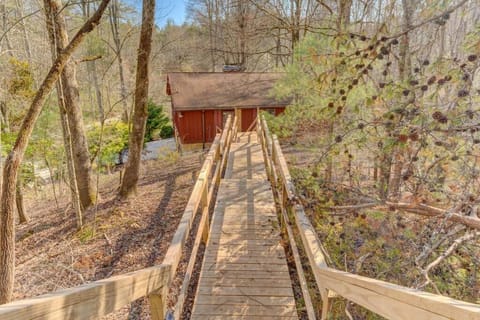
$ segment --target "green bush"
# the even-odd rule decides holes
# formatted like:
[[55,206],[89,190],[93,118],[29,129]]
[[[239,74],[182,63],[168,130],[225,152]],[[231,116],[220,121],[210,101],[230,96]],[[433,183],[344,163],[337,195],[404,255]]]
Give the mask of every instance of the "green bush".
[[89,149],[90,152],[93,157],[100,157],[100,165],[107,166],[114,165],[119,155],[128,145],[129,134],[128,129],[128,125],[120,121],[107,123],[103,126],[103,134],[102,131],[102,127],[98,124],[94,125],[93,128],[88,131]]
[[174,133],[174,130],[172,125],[168,124],[161,128],[160,133],[160,137],[163,139],[169,138],[173,137]]
[[[171,128],[170,121],[167,115],[163,110],[163,106],[155,104],[152,100],[149,100],[148,105],[148,116],[146,125],[145,138],[145,142],[148,142],[154,140],[155,136],[163,138],[172,136],[173,134],[173,128]],[[172,131],[171,135],[168,130]],[[170,127],[171,129],[167,128]]]

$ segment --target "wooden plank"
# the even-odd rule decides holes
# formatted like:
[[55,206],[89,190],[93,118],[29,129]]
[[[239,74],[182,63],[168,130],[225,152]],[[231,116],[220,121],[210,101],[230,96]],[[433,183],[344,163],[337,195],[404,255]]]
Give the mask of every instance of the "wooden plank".
[[[207,315],[195,315],[195,319],[200,320],[244,320],[248,319],[255,320],[272,320],[272,316],[251,316],[253,315],[245,316],[239,316],[223,315],[219,316]],[[293,316],[276,316],[275,319],[282,320],[294,320],[299,319],[297,315]]]
[[274,281],[271,279],[254,278],[240,279],[226,279],[222,277],[216,278],[207,278],[201,277],[199,281],[199,285],[208,287],[215,286],[226,286],[249,287],[256,287],[261,286],[261,287],[284,288],[291,288],[291,283],[290,279],[277,279]]
[[270,231],[274,231],[278,230],[277,226],[273,225],[269,222],[267,223],[263,223],[262,225],[267,227],[265,228],[260,228],[256,225],[252,225],[238,224],[237,225],[233,224],[224,226],[218,224],[214,225],[212,225],[212,230],[216,232],[220,232],[231,233],[238,231],[250,232],[252,231],[254,232],[258,230]]
[[218,220],[214,221],[216,222],[212,225],[212,228],[225,230],[227,231],[232,230],[236,228],[242,227],[246,230],[253,230],[257,229],[261,227],[266,229],[271,228],[275,229],[279,224],[276,220],[272,219],[257,219],[259,220],[249,221],[244,220],[242,221],[238,221],[228,220],[224,222],[222,226],[218,224],[222,222]]
[[241,218],[262,218],[279,221],[278,220],[275,210],[275,207],[269,204],[268,206],[264,205],[245,202],[242,207],[228,206],[221,207],[216,210],[222,213],[222,217],[216,217],[221,219],[221,221],[230,219]]
[[230,204],[222,203],[222,199],[218,200],[215,210],[221,212],[222,215],[227,215],[229,214],[236,215],[240,214],[245,215],[255,215],[276,216],[275,206],[271,199],[268,199],[273,195],[268,195],[267,199],[262,202],[257,193],[256,195],[256,201],[246,201],[246,199],[241,199],[238,195],[239,191],[235,190],[235,195],[236,204]]
[[261,227],[265,230],[276,230],[279,224],[278,222],[271,220],[265,221],[256,221],[252,222],[244,221],[242,222],[226,221],[224,225],[220,225],[218,220],[215,224],[212,224],[212,228],[228,232],[232,232],[242,227],[244,231],[257,230]]
[[[258,242],[258,243],[263,242],[270,242],[273,244],[279,243],[281,239],[280,238],[277,233],[270,232],[270,234],[259,235],[259,234],[245,234],[236,235],[232,234],[228,235],[216,234],[210,235],[211,242],[216,244],[221,243],[221,244],[228,243],[234,243],[247,242],[251,244]],[[225,230],[229,230],[227,227]]]
[[270,255],[261,257],[243,256],[237,257],[239,256],[222,257],[209,255],[205,259],[205,263],[218,263],[224,261],[228,261],[228,263],[251,264],[285,264],[285,256],[272,256]]
[[220,246],[216,245],[210,245],[207,250],[207,254],[214,254],[218,253],[223,254],[228,254],[247,255],[251,252],[269,252],[275,254],[279,252],[285,250],[280,245],[276,246],[271,246],[267,245],[263,246],[257,245],[258,246],[250,245],[224,245]]
[[243,295],[237,296],[220,296],[202,295],[198,295],[195,302],[200,305],[238,305],[243,304],[254,305],[277,306],[295,306],[295,300],[291,297],[276,297],[254,296],[247,296]]
[[198,288],[197,294],[207,294],[223,296],[236,296],[240,295],[255,296],[281,297],[293,297],[293,293],[292,288],[280,288],[258,287],[241,287],[233,286],[229,287],[225,286],[215,287],[202,286]]
[[262,250],[245,250],[234,252],[220,251],[210,250],[210,249],[205,252],[205,257],[209,258],[226,257],[230,257],[234,259],[239,257],[258,258],[258,259],[265,258],[277,258],[285,259],[285,253],[283,248],[275,251],[270,251],[266,252]]
[[270,259],[278,259],[285,260],[285,256],[284,252],[280,252],[272,254],[273,253],[265,253],[261,251],[251,251],[246,254],[242,255],[238,255],[237,253],[209,252],[204,256],[206,261],[210,261],[215,260],[219,258],[227,258],[232,260],[241,259],[251,259],[251,261],[267,261]]
[[209,243],[209,244],[214,245],[227,246],[231,245],[240,246],[274,246],[280,243],[280,239],[274,239],[264,238],[262,239],[257,239],[253,240],[249,239],[211,239]]
[[170,278],[171,266],[165,265],[161,265],[118,276],[117,276],[73,288],[63,290],[29,299],[21,300],[0,306],[0,320],[39,319],[60,320],[67,319],[84,319],[97,318],[108,314],[120,308],[137,299],[159,290],[167,285]]
[[217,230],[210,232],[210,237],[218,239],[230,239],[234,238],[251,239],[259,239],[265,237],[274,238],[280,236],[279,231],[272,229],[260,230],[256,229],[250,230],[237,229],[236,231],[232,231],[228,230]]
[[195,305],[192,314],[196,316],[197,315],[233,315],[256,316],[268,316],[272,317],[283,316],[296,316],[296,309],[292,306],[269,306],[247,305],[240,305]]
[[291,277],[288,272],[277,272],[255,271],[249,271],[249,272],[233,270],[222,271],[208,270],[202,270],[201,277],[212,277],[216,278],[217,277],[222,276],[226,278],[236,278],[240,279],[251,278],[263,278],[276,279],[280,278],[283,279]]
[[277,216],[273,214],[272,210],[269,207],[265,212],[261,212],[261,208],[254,208],[254,212],[247,213],[240,211],[238,211],[234,208],[226,208],[226,215],[221,216],[219,215],[215,216],[212,221],[220,223],[227,222],[233,222],[237,221],[238,223],[242,223],[250,221],[273,222],[278,222]]
[[223,261],[219,263],[211,263],[205,262],[202,268],[207,268],[208,270],[225,271],[231,270],[246,271],[260,271],[273,272],[288,271],[288,268],[286,264],[252,264],[230,263],[227,261]]

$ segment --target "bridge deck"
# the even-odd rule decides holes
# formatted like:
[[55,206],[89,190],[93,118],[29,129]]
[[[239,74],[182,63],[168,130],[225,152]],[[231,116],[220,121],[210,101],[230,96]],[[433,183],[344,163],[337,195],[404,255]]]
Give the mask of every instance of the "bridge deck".
[[284,250],[280,244],[281,240],[273,195],[266,175],[262,150],[255,133],[246,133],[237,142],[232,143],[225,178],[221,181],[212,220],[210,236],[207,244],[191,319],[298,319],[292,287]]

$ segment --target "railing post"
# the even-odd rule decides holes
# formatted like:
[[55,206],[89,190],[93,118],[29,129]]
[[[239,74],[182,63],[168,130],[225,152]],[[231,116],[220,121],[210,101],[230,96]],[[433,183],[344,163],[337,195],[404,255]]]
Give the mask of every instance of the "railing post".
[[241,132],[241,109],[237,108],[235,110],[235,116],[237,119],[237,132]]
[[168,285],[165,285],[157,291],[153,293],[148,296],[150,307],[151,320],[164,320],[167,310],[167,305]]
[[206,222],[202,233],[202,239],[204,243],[207,243],[209,234],[209,227],[210,223],[209,218],[209,213],[208,192],[208,179],[204,179],[204,186],[203,188],[201,201],[202,207],[202,215],[205,215]]
[[[221,180],[222,170],[223,157],[227,157],[226,156],[223,152],[219,150],[219,151],[218,155],[217,153],[216,166],[219,166],[219,172],[216,177],[215,181],[212,181],[213,184],[217,186],[219,186],[220,180]],[[220,152],[222,152],[222,153],[221,155]]]
[[328,289],[326,290],[321,290],[322,302],[322,309],[321,320],[328,320],[328,315],[331,303],[331,298],[330,298],[328,293]]

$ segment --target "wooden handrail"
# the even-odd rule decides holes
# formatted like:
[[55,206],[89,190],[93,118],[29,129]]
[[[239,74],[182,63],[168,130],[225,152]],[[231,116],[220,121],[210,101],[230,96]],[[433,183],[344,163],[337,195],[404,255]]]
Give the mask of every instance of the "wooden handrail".
[[129,303],[137,299],[150,294],[155,291],[159,290],[166,285],[171,273],[171,267],[167,265],[162,265],[157,266],[118,276],[113,277],[72,288],[62,290],[29,299],[21,300],[0,306],[0,319],[5,320],[34,319],[91,319],[101,317],[117,310]]
[[[149,296],[151,317],[155,320],[163,320],[166,312],[166,298],[170,284],[174,278],[189,234],[197,212],[201,208],[202,217],[190,260],[195,259],[198,248],[198,238],[205,233],[205,227],[208,231],[208,211],[213,195],[213,191],[220,181],[220,176],[225,165],[229,147],[232,140],[236,135],[236,129],[237,119],[232,120],[230,115],[221,136],[217,135],[207,155],[176,231],[161,265],[143,269],[122,275],[112,277],[87,284],[28,299],[16,301],[8,304],[0,305],[0,319],[4,320],[57,319],[89,319],[96,318],[109,314],[142,297]],[[187,288],[194,262],[190,261],[187,270],[182,289]],[[183,305],[184,296],[180,296],[181,302],[177,305],[180,311]],[[214,165],[215,170],[210,178]]]
[[281,204],[280,213],[280,220],[282,224],[282,229],[289,241],[289,244],[294,260],[305,306],[305,310],[307,314],[308,319],[316,319],[314,309],[305,275],[303,271],[302,263],[296,242],[294,238],[293,231],[289,222],[288,213],[283,204],[283,198],[285,198],[281,190],[274,187],[276,186],[275,182],[277,178],[273,161],[272,152],[272,142],[266,121],[260,117],[257,117],[257,134],[263,150],[264,152],[267,175],[272,185],[274,194]]
[[[205,161],[213,161],[215,165],[215,169],[211,181],[210,186],[206,185],[202,192],[201,200],[202,212],[202,217],[194,240],[194,244],[192,250],[183,281],[178,296],[177,302],[174,308],[174,319],[180,319],[194,266],[196,261],[197,253],[201,242],[207,243],[209,231],[209,211],[210,207],[213,202],[212,200],[215,188],[219,186],[221,175],[225,167],[231,142],[234,136],[233,133],[233,126],[231,116],[229,116],[226,121],[224,130],[221,136],[217,134],[212,145]],[[205,173],[206,177],[209,177],[212,166],[210,166],[209,171]]]
[[294,184],[278,140],[275,135],[270,136],[265,119],[262,118],[259,127],[259,133],[264,141],[262,145],[265,149],[273,165],[272,171],[277,172],[277,181],[273,183],[286,198],[281,203],[294,218],[296,226],[301,237],[301,242],[306,253],[323,300],[322,319],[327,319],[330,300],[335,293],[376,313],[390,319],[426,319],[450,319],[467,320],[480,319],[480,305],[457,300],[442,296],[429,293],[350,273],[341,271],[328,267],[325,258],[325,251],[312,225],[297,198]]

